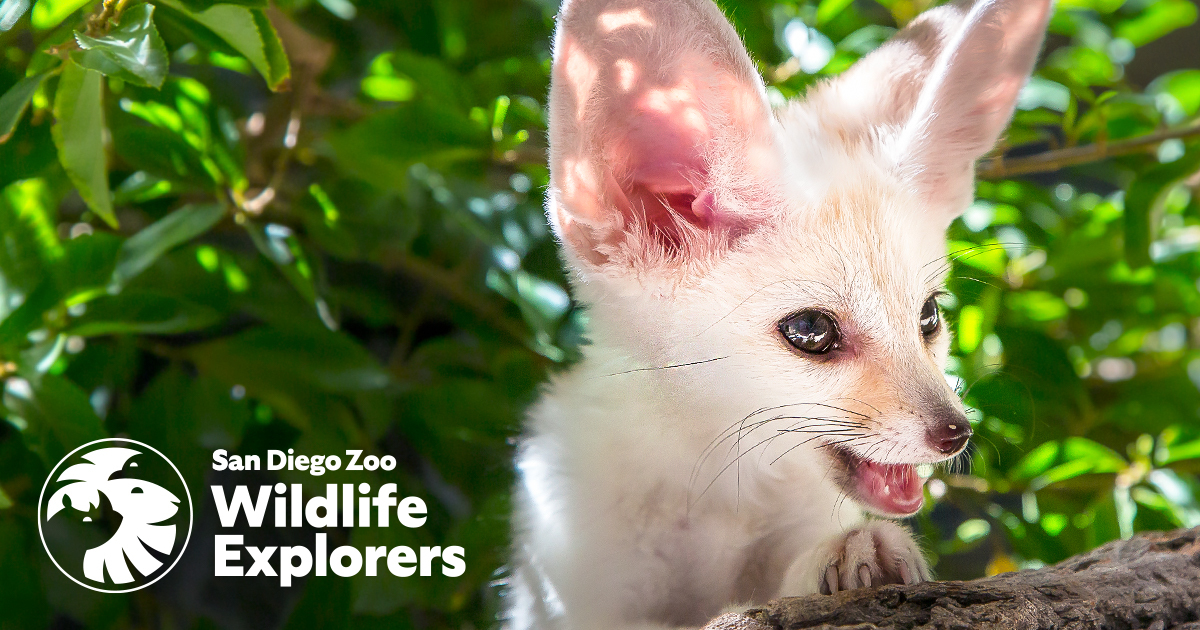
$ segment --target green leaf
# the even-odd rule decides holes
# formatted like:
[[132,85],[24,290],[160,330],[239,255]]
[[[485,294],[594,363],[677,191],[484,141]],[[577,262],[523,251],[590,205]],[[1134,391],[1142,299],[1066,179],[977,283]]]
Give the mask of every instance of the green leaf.
[[1117,23],[1114,34],[1131,42],[1136,48],[1158,39],[1175,30],[1192,25],[1197,20],[1197,6],[1187,0],[1157,0],[1146,5],[1146,9],[1137,17]]
[[0,32],[6,31],[10,30],[29,8],[32,0],[2,0],[0,3]]
[[65,19],[77,10],[94,1],[92,0],[38,0],[31,15],[31,22],[35,29],[46,30],[56,27]]
[[265,12],[253,9],[252,13],[256,27],[260,34],[262,46],[268,72],[264,73],[270,87],[274,90],[290,77],[290,65],[286,52],[274,26],[270,21]]
[[90,209],[112,226],[117,226],[108,185],[106,158],[103,142],[104,125],[103,104],[103,76],[97,71],[85,69],[73,62],[66,62],[59,84],[54,104],[55,121],[52,130],[62,166]]
[[1068,312],[1068,308],[1065,302],[1059,296],[1043,291],[1021,291],[1007,294],[1007,303],[1009,308],[1032,320],[1041,322],[1058,320],[1066,316]]
[[206,328],[220,321],[221,315],[211,308],[184,300],[177,297],[148,291],[127,291],[117,295],[101,297],[88,303],[85,313],[79,317],[67,328],[66,333],[85,337],[115,334],[140,334],[157,335],[176,334]]
[[104,36],[92,37],[76,31],[75,38],[82,50],[72,52],[71,57],[80,66],[98,71],[108,76],[116,76],[135,84],[158,88],[162,86],[168,67],[167,50],[152,20],[154,8],[151,4],[142,4],[125,10],[115,27]]
[[49,73],[40,73],[35,75],[24,78],[6,92],[0,99],[0,143],[7,141],[12,134],[28,106],[31,99]]
[[960,241],[952,241],[948,243],[949,259],[953,262],[976,268],[996,276],[1002,276],[1007,266],[1007,255],[1003,245],[994,240],[990,240],[982,244]]
[[323,298],[318,294],[314,277],[314,269],[300,242],[289,227],[276,224],[259,225],[248,221],[245,225],[247,231],[258,250],[274,264],[305,301],[314,305],[318,315],[329,329],[335,330],[337,326]]
[[492,139],[487,130],[449,108],[418,99],[371,116],[342,132],[330,134],[329,141],[339,163],[344,170],[383,189],[403,190],[408,180],[408,169],[413,163],[422,162],[435,169],[453,166],[487,157]]
[[1200,458],[1200,440],[1196,440],[1176,445],[1172,445],[1166,448],[1165,455],[1160,458],[1159,464],[1163,465],[1179,461]]
[[111,287],[120,288],[147,268],[164,253],[206,232],[219,222],[224,215],[224,209],[215,203],[203,205],[188,205],[176,210],[128,239],[121,247],[116,268],[113,273]]
[[26,425],[23,432],[31,449],[40,456],[47,465],[52,465],[76,447],[108,436],[102,423],[90,405],[87,394],[76,385],[65,378],[51,374],[31,375],[22,372],[21,376],[9,378],[5,383],[3,397],[4,405],[10,415],[20,419]]
[[42,551],[37,542],[39,537],[22,524],[15,514],[0,519],[0,565],[6,569],[0,573],[0,609],[5,610],[5,629],[43,628],[51,623],[51,608],[47,601],[39,571],[37,559]]
[[25,298],[23,302],[6,317],[0,324],[0,345],[8,345],[25,341],[28,334],[41,326],[43,314],[60,302],[62,295],[54,279],[47,277],[40,282]]
[[1054,440],[1042,444],[1024,456],[1008,473],[1011,480],[1021,480],[1033,478],[1049,469],[1057,459],[1060,451],[1060,444]]
[[195,11],[203,11],[218,5],[223,4],[237,5],[254,8],[266,8],[268,4],[267,0],[179,0],[188,10]]
[[71,239],[64,244],[64,258],[51,269],[65,299],[72,304],[84,301],[107,291],[119,250],[123,243],[122,239],[110,232],[96,232],[89,235],[84,234]]
[[853,3],[853,0],[821,0],[818,6],[816,15],[818,27],[828,24],[831,20],[839,15],[844,10]]
[[1178,183],[1200,170],[1200,144],[1192,144],[1186,150],[1184,156],[1172,162],[1156,166],[1136,178],[1125,196],[1125,249],[1126,259],[1130,267],[1140,267],[1151,263],[1150,243],[1153,238],[1152,225],[1168,196]]
[[187,372],[182,365],[176,363],[157,374],[132,403],[126,428],[131,438],[150,444],[163,451],[177,467],[190,487],[202,487],[207,473],[211,471],[212,451],[218,448],[236,449],[245,427],[251,421],[252,413],[247,399],[236,400],[229,395],[229,387],[214,379],[196,376]]
[[263,11],[230,4],[219,4],[198,12],[190,11],[177,0],[157,0],[162,4],[177,9],[210,30],[246,58],[265,79],[272,90],[277,90],[290,75],[290,67],[281,42],[273,26]]
[[317,327],[301,331],[288,331],[277,328],[258,327],[227,338],[191,347],[187,353],[203,372],[217,376],[228,382],[244,384],[248,391],[267,389],[315,388],[331,392],[345,392],[375,389],[385,386],[389,381],[389,376],[368,352],[347,336]]
[[4,320],[22,304],[47,275],[47,270],[62,256],[63,251],[54,229],[53,209],[45,198],[45,181],[38,179],[20,181],[9,185],[0,196],[0,320]]
[[1115,67],[1111,59],[1104,53],[1082,46],[1065,46],[1051,53],[1046,63],[1048,68],[1060,70],[1068,79],[1064,82],[1057,73],[1047,72],[1042,73],[1049,79],[1061,82],[1069,87],[1076,83],[1086,86],[1097,85],[1108,85],[1115,75]]
[[1157,78],[1147,86],[1146,93],[1159,96],[1169,95],[1180,108],[1181,118],[1193,116],[1200,111],[1200,70],[1194,69],[1188,69],[1167,73]]

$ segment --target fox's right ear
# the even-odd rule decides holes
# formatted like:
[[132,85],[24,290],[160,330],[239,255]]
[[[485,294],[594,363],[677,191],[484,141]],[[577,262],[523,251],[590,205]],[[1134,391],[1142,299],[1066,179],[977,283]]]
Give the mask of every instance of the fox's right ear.
[[561,8],[554,45],[549,120],[551,186],[548,203],[549,220],[577,270],[604,275],[623,275],[645,269],[686,265],[693,259],[715,253],[748,230],[774,205],[772,172],[779,168],[774,123],[761,79],[735,31],[711,0],[567,0]]

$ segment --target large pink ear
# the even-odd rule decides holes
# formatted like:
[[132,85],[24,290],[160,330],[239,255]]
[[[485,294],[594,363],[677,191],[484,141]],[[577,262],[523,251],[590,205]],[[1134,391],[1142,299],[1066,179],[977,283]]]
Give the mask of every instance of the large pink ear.
[[727,246],[776,204],[773,189],[780,161],[774,140],[775,126],[761,79],[733,28],[710,0],[566,0],[560,14],[554,46],[549,125],[551,186],[548,210],[553,227],[577,265],[590,268],[644,266],[708,254]]
[[909,119],[895,145],[900,167],[910,173],[920,192],[931,205],[955,217],[969,205],[973,196],[975,161],[993,148],[1012,117],[1018,95],[1027,80],[1039,53],[1051,12],[1052,0],[980,0],[967,7],[962,23],[934,64]]

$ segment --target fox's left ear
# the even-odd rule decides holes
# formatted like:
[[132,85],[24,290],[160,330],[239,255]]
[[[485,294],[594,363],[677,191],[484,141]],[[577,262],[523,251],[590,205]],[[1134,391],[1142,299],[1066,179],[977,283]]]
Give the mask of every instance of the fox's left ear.
[[975,161],[993,148],[1011,119],[1019,92],[1025,84],[1037,58],[1052,9],[1052,0],[977,0],[974,4],[959,8],[966,10],[960,28],[947,34],[947,44],[934,63],[895,146],[898,167],[910,175],[920,193],[930,205],[950,214],[947,220],[961,213],[973,199]]

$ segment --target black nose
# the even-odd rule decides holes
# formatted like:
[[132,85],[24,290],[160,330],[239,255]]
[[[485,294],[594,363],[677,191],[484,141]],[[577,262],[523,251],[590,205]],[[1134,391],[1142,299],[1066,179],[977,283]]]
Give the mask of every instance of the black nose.
[[950,455],[959,452],[965,446],[972,434],[972,430],[968,421],[962,417],[946,422],[941,422],[927,430],[927,441],[931,447],[946,455]]

